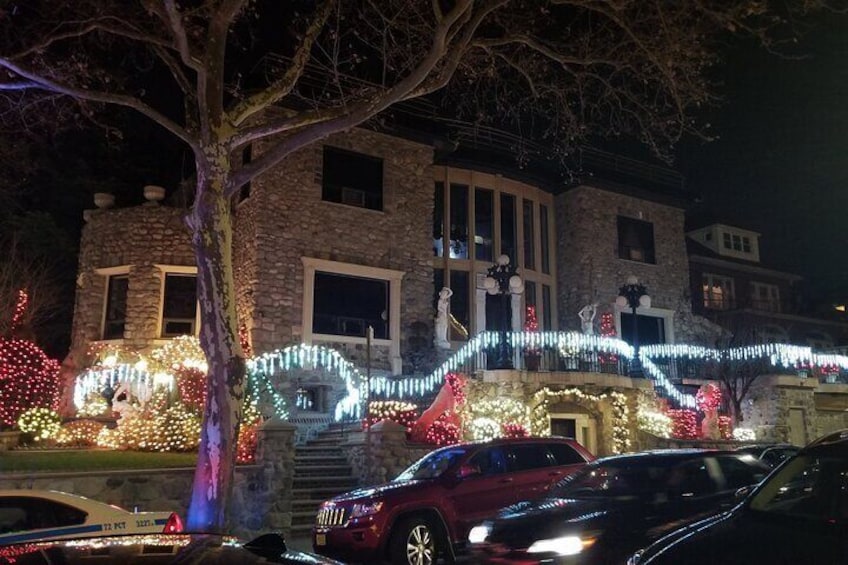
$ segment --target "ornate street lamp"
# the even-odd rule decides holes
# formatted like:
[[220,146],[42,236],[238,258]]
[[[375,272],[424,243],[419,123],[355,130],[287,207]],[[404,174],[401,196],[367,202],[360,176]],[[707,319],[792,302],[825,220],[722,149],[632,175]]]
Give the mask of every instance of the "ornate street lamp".
[[645,286],[639,282],[635,276],[630,276],[627,280],[626,284],[621,286],[619,290],[619,295],[616,300],[616,304],[621,308],[629,307],[632,311],[633,323],[632,337],[634,350],[634,356],[631,362],[629,372],[631,377],[642,377],[643,373],[639,356],[639,342],[637,308],[640,306],[647,308],[651,307],[651,298],[648,294]]
[[496,264],[489,268],[484,284],[488,295],[499,296],[501,305],[501,314],[499,331],[500,335],[497,358],[494,369],[510,369],[514,368],[512,360],[512,348],[508,342],[508,333],[511,328],[511,296],[523,293],[524,289],[524,282],[517,272],[516,266],[512,265],[508,256],[503,254],[498,257]]

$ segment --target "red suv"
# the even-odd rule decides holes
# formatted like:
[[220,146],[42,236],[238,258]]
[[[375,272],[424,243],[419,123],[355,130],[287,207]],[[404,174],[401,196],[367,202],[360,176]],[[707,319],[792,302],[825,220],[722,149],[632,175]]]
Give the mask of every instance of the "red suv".
[[339,495],[321,505],[313,531],[313,548],[318,553],[346,561],[373,563],[388,559],[394,564],[431,565],[441,556],[452,557],[465,548],[469,528],[506,506],[542,495],[553,483],[579,469],[595,457],[574,440],[559,438],[523,438],[454,445],[433,451],[412,465],[391,482]]

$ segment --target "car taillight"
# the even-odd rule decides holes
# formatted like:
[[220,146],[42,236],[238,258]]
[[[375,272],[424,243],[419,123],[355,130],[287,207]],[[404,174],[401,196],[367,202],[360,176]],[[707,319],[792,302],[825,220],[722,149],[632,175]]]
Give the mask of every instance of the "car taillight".
[[183,531],[183,524],[178,514],[172,513],[169,517],[167,521],[163,530],[163,533],[169,534],[172,533],[178,533]]

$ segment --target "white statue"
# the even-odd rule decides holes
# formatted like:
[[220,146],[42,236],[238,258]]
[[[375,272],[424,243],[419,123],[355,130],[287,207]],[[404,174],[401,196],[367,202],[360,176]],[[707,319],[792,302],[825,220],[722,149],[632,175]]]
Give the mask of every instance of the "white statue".
[[448,317],[450,297],[454,294],[451,289],[447,287],[443,287],[439,293],[439,297],[437,307],[437,314],[435,320],[435,328],[434,345],[439,348],[450,349],[450,343],[448,339]]
[[585,306],[579,311],[578,316],[581,321],[581,330],[584,335],[594,335],[594,319],[596,315],[598,303],[593,304],[589,304]]
[[112,404],[112,410],[119,415],[119,418],[126,418],[131,417],[137,412],[138,408],[131,403],[131,394],[129,385],[123,381],[115,391]]

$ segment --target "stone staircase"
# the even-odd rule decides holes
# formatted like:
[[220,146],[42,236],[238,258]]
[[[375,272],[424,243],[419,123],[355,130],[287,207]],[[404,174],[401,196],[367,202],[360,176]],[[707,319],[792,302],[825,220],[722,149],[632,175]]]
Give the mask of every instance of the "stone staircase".
[[295,452],[295,466],[292,491],[292,522],[290,533],[292,537],[308,536],[314,523],[319,506],[323,501],[336,495],[358,487],[358,480],[353,474],[346,457],[340,447],[350,432],[354,430],[354,424],[331,424],[330,427],[302,446],[297,446]]

